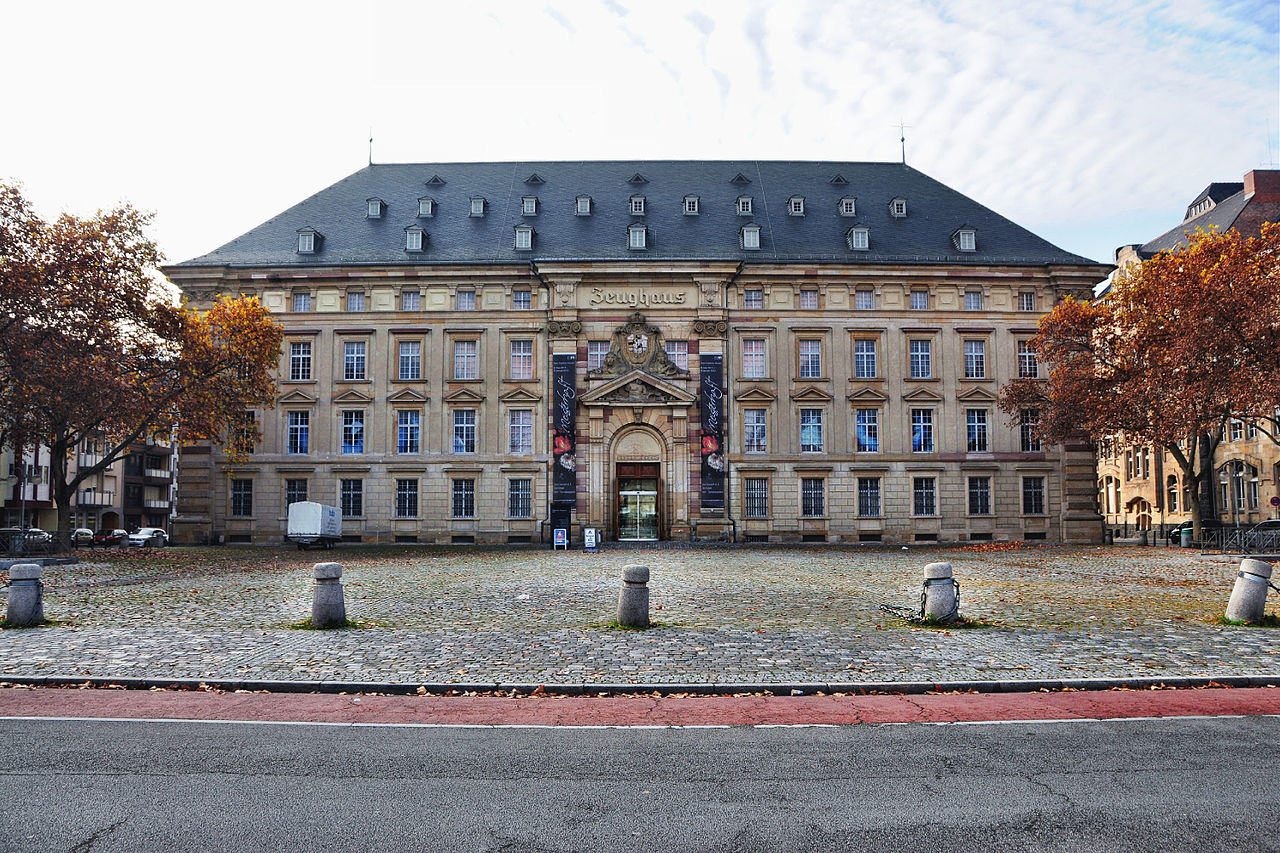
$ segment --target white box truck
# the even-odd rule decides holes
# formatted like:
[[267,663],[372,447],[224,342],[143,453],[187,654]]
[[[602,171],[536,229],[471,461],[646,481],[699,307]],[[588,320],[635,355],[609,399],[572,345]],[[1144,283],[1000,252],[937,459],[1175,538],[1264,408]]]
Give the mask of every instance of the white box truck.
[[304,550],[318,543],[325,548],[331,548],[334,543],[341,541],[342,533],[341,527],[342,523],[340,508],[307,501],[292,503],[288,509],[288,519],[287,538],[297,544],[299,549]]

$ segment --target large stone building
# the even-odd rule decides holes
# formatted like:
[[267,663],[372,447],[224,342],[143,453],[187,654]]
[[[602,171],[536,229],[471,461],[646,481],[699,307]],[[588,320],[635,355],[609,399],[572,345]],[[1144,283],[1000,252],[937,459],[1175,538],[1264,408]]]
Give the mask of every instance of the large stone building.
[[1101,536],[1091,447],[1039,445],[1032,414],[1011,425],[994,404],[1001,383],[1040,370],[1027,345],[1040,316],[1066,295],[1086,297],[1111,268],[1068,253],[910,167],[896,163],[638,161],[370,165],[218,249],[164,271],[198,308],[222,294],[259,295],[286,328],[276,407],[255,413],[264,438],[247,463],[229,466],[216,447],[183,448],[175,534],[180,541],[274,542],[284,535],[287,503],[304,498],[342,506],[345,535],[366,541],[549,542],[553,528],[598,528],[608,540],[720,538],[738,541],[1096,541]]

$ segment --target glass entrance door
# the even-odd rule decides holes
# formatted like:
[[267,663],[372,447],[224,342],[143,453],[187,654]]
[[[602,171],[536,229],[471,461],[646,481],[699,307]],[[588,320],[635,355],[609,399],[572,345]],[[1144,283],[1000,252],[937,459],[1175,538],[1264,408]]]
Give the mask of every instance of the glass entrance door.
[[657,540],[659,532],[657,506],[658,500],[657,480],[646,478],[630,478],[619,481],[618,502],[618,541],[646,541]]

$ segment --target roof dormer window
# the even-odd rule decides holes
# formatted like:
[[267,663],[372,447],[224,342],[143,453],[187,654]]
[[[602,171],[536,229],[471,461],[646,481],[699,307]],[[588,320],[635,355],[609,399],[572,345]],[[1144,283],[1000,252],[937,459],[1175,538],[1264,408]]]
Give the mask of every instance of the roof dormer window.
[[890,215],[896,218],[903,218],[907,216],[907,206],[905,198],[895,198],[890,202],[889,209]]
[[846,233],[846,242],[850,250],[855,251],[869,251],[869,227],[858,225],[850,228]]
[[803,196],[793,196],[788,200],[787,209],[788,215],[793,216],[805,216],[805,200]]
[[435,200],[429,196],[419,197],[419,208],[418,217],[430,218],[434,216],[435,206]]
[[522,198],[522,216],[536,216],[538,211],[538,200],[536,196],[526,196]]
[[741,196],[737,198],[736,207],[737,215],[742,216],[751,216],[753,213],[753,199],[749,196]]
[[630,196],[629,207],[630,214],[636,216],[641,216],[645,215],[646,209],[646,201],[644,196]]
[[426,233],[420,226],[412,225],[405,229],[406,236],[405,251],[415,253],[424,251],[426,239]]
[[297,231],[298,240],[297,245],[297,253],[302,254],[312,254],[319,251],[323,242],[323,236],[311,228],[305,227]]
[[962,252],[972,252],[976,251],[976,231],[971,228],[965,228],[963,227],[954,233],[952,238],[954,247]]
[[683,214],[686,216],[695,216],[699,215],[699,197],[695,195],[685,195],[683,203]]
[[486,212],[487,204],[486,199],[482,197],[477,196],[470,199],[470,217],[484,217]]
[[853,197],[845,197],[839,200],[839,212],[842,217],[851,217],[856,215],[856,199]]
[[371,198],[367,200],[367,218],[374,219],[382,218],[384,213],[385,205],[381,199],[375,198]]
[[575,215],[580,216],[590,216],[592,211],[592,198],[588,195],[580,195],[576,197]]
[[644,225],[636,224],[628,227],[628,248],[631,250],[643,250],[647,248],[647,229]]
[[761,227],[755,224],[743,225],[740,231],[740,245],[743,250],[760,250],[760,239]]
[[514,248],[519,251],[528,251],[532,249],[534,230],[530,225],[520,225],[515,227],[515,241]]

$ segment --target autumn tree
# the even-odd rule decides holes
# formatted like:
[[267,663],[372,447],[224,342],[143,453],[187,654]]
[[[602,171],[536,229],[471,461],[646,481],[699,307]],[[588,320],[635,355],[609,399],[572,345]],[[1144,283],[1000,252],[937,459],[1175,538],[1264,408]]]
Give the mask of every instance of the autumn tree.
[[[133,442],[170,438],[179,427],[181,438],[226,440],[245,428],[244,411],[273,401],[282,330],[256,298],[224,299],[201,315],[179,304],[158,275],[159,250],[144,232],[152,217],[125,205],[84,219],[66,213],[49,223],[34,214],[17,186],[0,184],[0,442],[21,453],[41,443],[51,452],[50,479],[60,529],[69,529],[72,499],[80,485],[124,456]],[[86,439],[102,444],[101,461],[71,470],[70,457]]]
[[[1264,224],[1258,237],[1246,237],[1235,231],[1197,233],[1178,251],[1166,252],[1120,271],[1105,297],[1092,301],[1065,300],[1042,320],[1032,346],[1049,368],[1048,380],[1017,379],[1002,388],[998,405],[1014,418],[1027,408],[1040,410],[1040,435],[1050,443],[1085,434],[1096,443],[1116,434],[1166,450],[1180,467],[1184,485],[1197,497],[1211,476],[1213,452],[1232,417],[1257,424],[1275,438],[1280,436],[1277,408],[1280,404],[1280,224]],[[1200,500],[1192,500],[1190,507],[1197,537],[1200,530]]]

